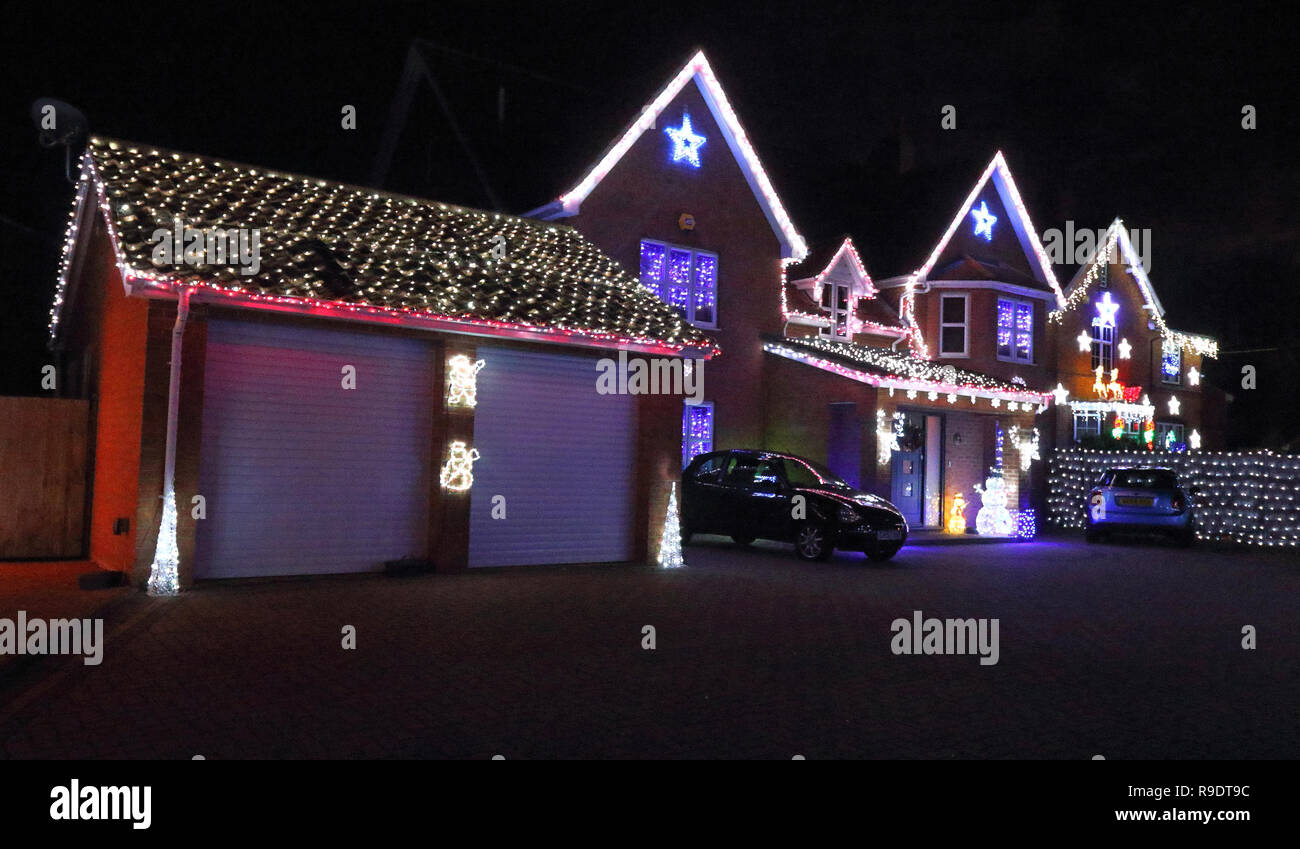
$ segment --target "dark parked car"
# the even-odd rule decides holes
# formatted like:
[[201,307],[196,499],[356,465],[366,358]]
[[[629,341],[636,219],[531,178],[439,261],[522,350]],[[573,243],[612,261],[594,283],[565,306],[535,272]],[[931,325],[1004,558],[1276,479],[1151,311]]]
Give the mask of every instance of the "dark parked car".
[[1086,535],[1087,542],[1096,542],[1111,531],[1166,533],[1182,544],[1189,546],[1195,539],[1195,495],[1199,494],[1199,488],[1184,486],[1174,471],[1159,467],[1111,468],[1102,474],[1088,496]]
[[[794,543],[797,554],[805,560],[826,560],[835,549],[862,551],[873,561],[889,560],[903,545],[909,530],[903,515],[885,499],[855,489],[820,464],[788,454],[754,450],[725,450],[697,456],[683,472],[682,525],[684,542],[697,532],[728,535],[744,546],[760,538]],[[802,505],[794,499],[803,496]]]

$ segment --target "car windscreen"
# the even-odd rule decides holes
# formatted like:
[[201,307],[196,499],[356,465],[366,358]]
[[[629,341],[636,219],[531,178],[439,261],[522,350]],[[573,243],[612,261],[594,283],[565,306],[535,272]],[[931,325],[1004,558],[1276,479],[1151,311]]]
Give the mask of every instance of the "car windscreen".
[[1116,470],[1111,486],[1121,488],[1144,489],[1172,489],[1178,486],[1175,474],[1165,470],[1138,469]]

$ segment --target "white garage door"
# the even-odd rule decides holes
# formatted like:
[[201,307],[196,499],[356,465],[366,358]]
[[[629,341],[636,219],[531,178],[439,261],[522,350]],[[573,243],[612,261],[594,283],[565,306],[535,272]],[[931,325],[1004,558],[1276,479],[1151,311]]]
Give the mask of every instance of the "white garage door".
[[[596,390],[598,356],[480,347],[477,354],[486,364],[478,376],[474,444],[481,456],[475,464],[471,506],[470,566],[624,561],[632,557],[637,416],[634,396],[600,395]],[[505,518],[492,518],[494,495],[504,495]]]
[[[385,560],[427,555],[430,446],[435,384],[430,346],[421,340],[362,332],[334,325],[319,327],[212,319],[208,325],[201,452],[200,493],[205,496],[207,518],[197,524],[196,576],[202,578],[377,571]],[[355,366],[355,389],[343,388],[344,366]]]

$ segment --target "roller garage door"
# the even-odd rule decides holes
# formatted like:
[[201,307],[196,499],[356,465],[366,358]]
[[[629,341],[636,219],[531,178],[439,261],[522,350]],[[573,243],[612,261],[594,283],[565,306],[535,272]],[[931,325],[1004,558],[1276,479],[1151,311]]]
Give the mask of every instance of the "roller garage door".
[[[415,338],[363,332],[344,326],[285,325],[212,318],[208,325],[201,449],[200,492],[205,496],[207,517],[197,525],[196,577],[207,578],[372,571],[380,569],[384,560],[427,555],[432,418],[436,383],[429,344]],[[355,389],[343,388],[343,368],[355,366]]]
[[[597,355],[480,347],[477,355],[487,364],[478,375],[474,444],[481,457],[475,464],[471,506],[470,566],[623,561],[631,558],[634,517],[634,470],[636,455],[636,408],[634,396],[597,394]],[[505,519],[493,518],[493,495],[505,496]]]

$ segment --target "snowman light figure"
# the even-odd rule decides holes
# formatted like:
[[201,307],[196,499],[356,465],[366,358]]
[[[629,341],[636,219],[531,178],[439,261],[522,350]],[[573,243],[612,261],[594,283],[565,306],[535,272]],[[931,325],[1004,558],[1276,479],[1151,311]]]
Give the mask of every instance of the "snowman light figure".
[[973,488],[981,494],[982,505],[976,516],[976,531],[982,535],[1011,535],[1015,533],[1015,522],[1007,506],[1007,496],[1004,479],[999,476],[991,476],[986,479],[983,489],[978,484]]
[[454,491],[465,491],[471,488],[473,483],[472,465],[481,456],[476,448],[467,448],[465,442],[455,441],[450,444],[448,458],[442,467],[440,474],[440,483],[442,487]]

